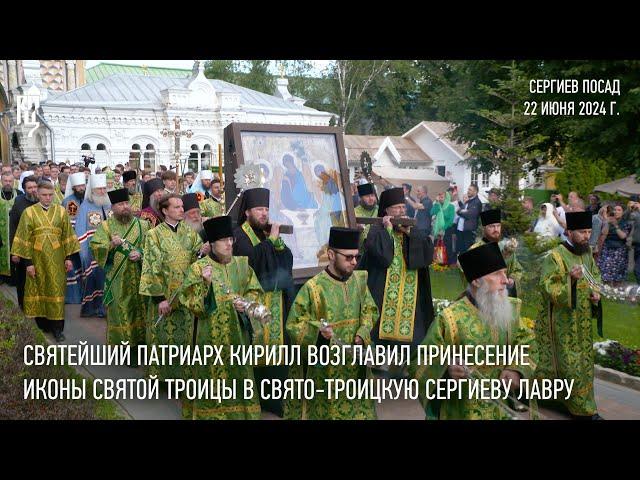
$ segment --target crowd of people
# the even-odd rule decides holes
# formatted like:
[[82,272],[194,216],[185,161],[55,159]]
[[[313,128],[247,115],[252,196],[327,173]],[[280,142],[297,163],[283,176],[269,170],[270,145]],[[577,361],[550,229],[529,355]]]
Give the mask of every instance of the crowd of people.
[[[16,286],[20,308],[59,343],[64,341],[65,302],[80,304],[81,317],[106,317],[108,344],[201,346],[208,345],[363,345],[406,346],[414,356],[420,345],[536,344],[536,368],[510,365],[480,369],[485,377],[511,379],[516,390],[522,378],[572,378],[578,384],[564,405],[575,419],[599,419],[594,398],[591,322],[602,310],[599,296],[584,279],[584,267],[597,279],[601,278],[589,245],[597,215],[580,206],[580,199],[570,195],[568,205],[544,204],[532,230],[565,238],[544,258],[540,287],[545,303],[533,326],[521,318],[517,286],[523,270],[502,230],[503,214],[496,191],[491,193],[489,205],[480,203],[477,185],[472,185],[460,201],[455,185],[431,200],[426,187],[417,188],[415,199],[410,186],[390,187],[378,193],[374,184],[357,185],[356,216],[374,218],[373,224],[354,228],[334,224],[329,231],[326,269],[301,283],[293,280],[293,255],[280,233],[280,224],[269,220],[270,190],[262,187],[243,191],[235,219],[227,215],[220,180],[209,170],[185,173],[180,179],[170,168],[152,174],[120,165],[113,169],[49,164],[2,167],[2,218],[10,228],[2,238],[0,272]],[[288,419],[375,419],[377,413],[372,399],[352,400],[333,398],[319,386],[327,379],[368,379],[372,373],[366,365],[350,364],[326,366],[277,364],[239,365],[229,361],[229,349],[223,350],[221,365],[150,365],[134,357],[130,366],[144,365],[156,378],[262,380],[309,379],[316,383],[316,397],[275,400],[261,396],[259,388],[251,398],[213,399],[182,399],[183,417],[191,419],[258,419],[264,409]],[[468,285],[455,302],[438,312],[434,309],[430,270],[437,240],[447,247],[450,262],[460,267]],[[505,419],[503,409],[482,399],[455,399],[434,403],[422,398],[427,419]],[[610,261],[619,257],[617,240],[625,241],[638,217],[637,203],[628,217],[616,207],[603,223],[599,236],[604,238],[598,261],[604,272],[614,272]],[[389,364],[376,366],[376,376],[392,378],[461,378],[469,372],[460,365]],[[246,312],[246,300],[257,302],[270,311],[268,323]],[[416,218],[415,227],[402,222],[408,217]]]
[[[577,192],[571,191],[566,204],[562,194],[553,194],[548,202],[541,203],[537,211],[533,197],[523,197],[522,206],[531,226],[526,230],[544,237],[566,241],[566,213],[588,211],[593,217],[593,227],[589,242],[602,275],[603,282],[617,286],[627,279],[629,264],[633,263],[635,280],[640,284],[640,202],[640,198],[634,197],[625,205],[612,201],[602,202],[596,193],[589,194],[586,203]],[[431,237],[434,243],[442,240],[446,253],[447,265],[456,265],[459,254],[466,252],[482,232],[481,213],[490,209],[500,209],[502,203],[499,190],[494,188],[487,191],[487,203],[481,202],[478,196],[478,186],[472,183],[460,201],[456,185],[448,187],[446,191],[437,193],[434,201],[429,197],[426,185],[417,187],[415,199],[412,194],[413,187],[409,184],[403,184],[407,216],[416,220],[416,227]],[[357,192],[359,187],[354,183],[354,204],[359,205],[361,197]],[[356,209],[356,216],[366,216],[366,210],[360,210]],[[501,209],[501,218],[505,219],[505,212]],[[630,263],[630,250],[632,250],[633,261]]]

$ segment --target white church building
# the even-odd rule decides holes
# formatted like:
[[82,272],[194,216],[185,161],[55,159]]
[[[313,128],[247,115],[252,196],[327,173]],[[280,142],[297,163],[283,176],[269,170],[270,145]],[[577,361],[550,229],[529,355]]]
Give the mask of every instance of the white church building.
[[305,101],[288,93],[286,78],[278,78],[275,95],[269,95],[219,80],[207,79],[204,75],[204,66],[196,61],[191,76],[173,77],[155,75],[116,73],[66,91],[54,91],[45,87],[33,76],[35,85],[39,88],[43,127],[36,130],[33,139],[27,140],[24,133],[20,135],[26,160],[34,161],[49,160],[73,163],[81,161],[82,155],[93,155],[97,166],[114,166],[119,163],[157,171],[160,165],[174,166],[175,140],[169,133],[176,128],[175,118],[180,118],[180,147],[181,169],[196,170],[218,165],[218,145],[223,143],[223,129],[232,122],[300,125],[328,125],[334,114],[303,106]]

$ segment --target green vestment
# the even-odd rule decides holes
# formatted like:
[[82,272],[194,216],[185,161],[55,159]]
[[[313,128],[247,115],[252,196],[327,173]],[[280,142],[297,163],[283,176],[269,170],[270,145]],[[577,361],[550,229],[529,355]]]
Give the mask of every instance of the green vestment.
[[[301,346],[301,353],[304,360],[308,346],[324,341],[319,332],[321,319],[328,322],[338,340],[353,345],[356,334],[363,339],[365,345],[371,345],[370,332],[378,317],[378,310],[376,304],[367,287],[367,271],[355,271],[347,281],[339,281],[323,271],[305,283],[298,293],[289,313],[287,324],[287,328],[292,344]],[[305,368],[300,365],[292,365],[289,370],[289,378],[304,378],[313,380],[316,392],[313,400],[291,399],[285,401],[285,419],[341,420],[356,419],[376,419],[375,403],[373,399],[352,400],[342,397],[329,399],[326,379],[365,379],[372,376],[367,367],[345,361],[346,365],[309,365]],[[319,388],[326,393],[318,392]]]

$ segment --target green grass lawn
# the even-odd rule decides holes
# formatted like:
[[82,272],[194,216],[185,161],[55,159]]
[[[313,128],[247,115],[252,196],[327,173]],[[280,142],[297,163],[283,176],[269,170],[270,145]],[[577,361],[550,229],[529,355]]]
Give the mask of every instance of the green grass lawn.
[[[640,305],[632,305],[624,303],[603,300],[603,328],[604,338],[618,341],[627,347],[640,348]],[[458,297],[464,288],[461,272],[455,269],[450,269],[443,272],[437,272],[431,271],[431,278],[432,294],[434,298],[442,298],[452,300]],[[537,315],[537,305],[523,304],[522,315],[535,319]],[[593,327],[594,341],[599,341],[595,321]]]
[[81,400],[64,399],[52,400],[35,400],[23,399],[23,378],[56,379],[74,379],[79,383],[84,377],[72,367],[67,365],[24,365],[23,360],[24,345],[48,345],[43,333],[35,327],[33,320],[27,320],[11,299],[0,292],[0,379],[0,419],[32,419],[81,420],[90,419],[113,420],[124,419],[123,413],[113,400],[94,400],[88,392],[93,392],[92,380],[88,378],[87,391],[88,398]]

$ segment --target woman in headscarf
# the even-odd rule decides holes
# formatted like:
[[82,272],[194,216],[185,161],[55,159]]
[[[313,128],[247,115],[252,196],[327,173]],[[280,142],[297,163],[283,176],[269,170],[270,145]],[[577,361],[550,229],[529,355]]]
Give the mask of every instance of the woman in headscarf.
[[34,175],[34,171],[33,170],[29,170],[21,173],[18,185],[18,189],[21,193],[25,193],[23,189],[23,181],[26,177]]
[[549,203],[544,203],[541,207],[540,214],[533,231],[543,237],[550,237],[554,238],[560,236],[564,230],[553,214],[553,205]]

